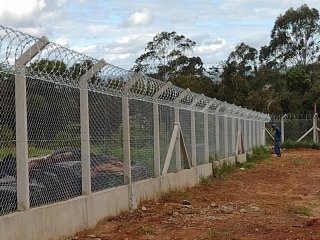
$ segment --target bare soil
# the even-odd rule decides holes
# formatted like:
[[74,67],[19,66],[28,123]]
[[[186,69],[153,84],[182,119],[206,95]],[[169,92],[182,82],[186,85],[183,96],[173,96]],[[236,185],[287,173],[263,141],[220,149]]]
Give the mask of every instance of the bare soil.
[[107,220],[100,224],[94,229],[79,233],[70,239],[87,240],[110,240],[159,239],[164,240],[175,239],[179,240],[214,239],[240,239],[247,240],[256,239],[260,240],[293,239],[299,240],[308,239],[320,239],[320,151],[308,149],[297,149],[284,152],[280,158],[274,156],[261,162],[251,169],[238,170],[222,179],[211,178],[207,181],[202,181],[202,184],[180,192],[172,192],[163,196],[160,200],[146,202],[140,205],[138,209],[130,213],[125,213]]

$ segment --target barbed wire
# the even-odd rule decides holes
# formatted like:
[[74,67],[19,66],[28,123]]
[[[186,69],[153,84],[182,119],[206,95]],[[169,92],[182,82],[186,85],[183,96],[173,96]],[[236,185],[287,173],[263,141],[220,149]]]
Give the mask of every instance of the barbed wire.
[[[149,77],[144,74],[122,69],[107,63],[101,70],[97,72],[85,86],[80,82],[80,77],[88,71],[94,65],[100,61],[98,60],[54,43],[50,42],[27,64],[25,75],[32,79],[38,79],[79,88],[86,88],[93,91],[119,96],[128,95],[132,98],[149,101],[153,101],[153,95],[163,87],[167,83],[162,81]],[[212,105],[204,110],[210,113],[214,113],[218,111],[220,115],[224,115],[249,119],[253,119],[268,122],[270,119],[269,115],[237,106],[221,101],[212,99],[204,96],[195,105],[191,103],[196,99],[199,99],[199,94],[191,92],[177,103],[175,99],[185,90],[173,85],[168,88],[159,96],[159,100],[165,104],[172,106],[179,104],[189,109],[192,107],[197,111],[203,111],[206,105],[212,103]],[[0,54],[1,58],[0,67],[0,71],[12,72],[17,70],[15,64],[21,55],[41,39],[1,25],[0,26]],[[124,91],[124,87],[128,82],[133,82],[128,92]]]

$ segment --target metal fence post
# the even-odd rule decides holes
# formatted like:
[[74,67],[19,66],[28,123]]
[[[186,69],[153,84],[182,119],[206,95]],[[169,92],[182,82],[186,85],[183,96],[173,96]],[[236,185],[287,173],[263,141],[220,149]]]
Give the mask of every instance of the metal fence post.
[[123,156],[124,176],[124,183],[127,184],[131,184],[131,163],[130,134],[130,126],[129,107],[129,103],[128,96],[123,96],[122,99],[122,112],[123,132]]
[[80,91],[80,117],[81,139],[81,156],[82,190],[82,194],[87,195],[91,194],[91,171],[90,148],[90,140],[89,117],[89,113],[88,88],[87,90],[88,81],[102,68],[107,64],[103,59],[97,63],[90,68],[87,72],[80,77],[80,81],[83,87]]
[[318,120],[317,122],[318,115],[316,112],[313,117],[313,141],[314,143],[318,143],[318,133],[317,124]]
[[16,118],[16,159],[17,181],[17,209],[21,211],[26,210],[30,208],[29,189],[29,181],[28,158],[28,144],[27,121],[27,101],[26,82],[27,80],[25,74],[26,68],[26,64],[44,48],[49,42],[46,37],[42,37],[32,46],[28,49],[16,60],[15,65],[15,96]]

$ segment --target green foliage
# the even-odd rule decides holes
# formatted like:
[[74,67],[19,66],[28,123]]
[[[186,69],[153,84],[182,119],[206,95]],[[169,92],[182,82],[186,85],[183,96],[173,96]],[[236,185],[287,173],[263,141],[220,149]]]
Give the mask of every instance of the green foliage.
[[230,237],[234,235],[235,235],[235,231],[231,230],[225,230],[221,231],[213,229],[209,229],[208,233],[209,237]]
[[281,148],[289,149],[292,148],[301,148],[318,149],[319,151],[320,147],[320,143],[315,143],[312,141],[306,141],[294,142],[293,140],[289,139],[283,143],[281,144]]
[[207,186],[210,185],[212,178],[212,176],[202,176],[201,174],[200,179],[200,184],[203,185]]
[[213,172],[213,176],[216,178],[220,179],[224,179],[228,177],[231,173],[235,172],[238,168],[235,164],[231,164],[226,162],[223,162],[222,165],[220,165],[216,167],[214,167]]
[[299,207],[292,207],[289,211],[295,214],[303,216],[307,216],[309,217],[313,215],[313,210],[311,208],[302,206],[297,206]]
[[80,124],[72,124],[68,125],[62,130],[58,132],[57,133],[55,137],[55,147],[57,148],[63,146],[76,147],[80,147]]
[[6,143],[13,142],[15,139],[15,132],[10,128],[6,125],[0,125],[0,141],[3,142],[8,142]]
[[144,225],[140,227],[138,231],[140,232],[138,233],[147,234],[154,234],[156,230],[157,229],[153,226],[149,225]]
[[162,195],[161,200],[165,202],[181,202],[182,200],[186,200],[190,201],[190,195],[188,191],[187,190],[185,191],[173,191],[165,193]]
[[271,155],[270,150],[267,148],[263,146],[257,146],[259,147],[254,147],[252,150],[253,154],[247,154],[247,162],[256,162],[269,158]]

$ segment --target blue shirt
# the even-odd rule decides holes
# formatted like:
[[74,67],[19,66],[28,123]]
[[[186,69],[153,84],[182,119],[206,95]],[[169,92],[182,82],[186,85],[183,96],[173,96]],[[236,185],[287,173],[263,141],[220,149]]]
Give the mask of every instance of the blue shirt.
[[275,139],[276,141],[280,141],[281,137],[281,132],[280,128],[276,127],[274,128],[275,132]]

